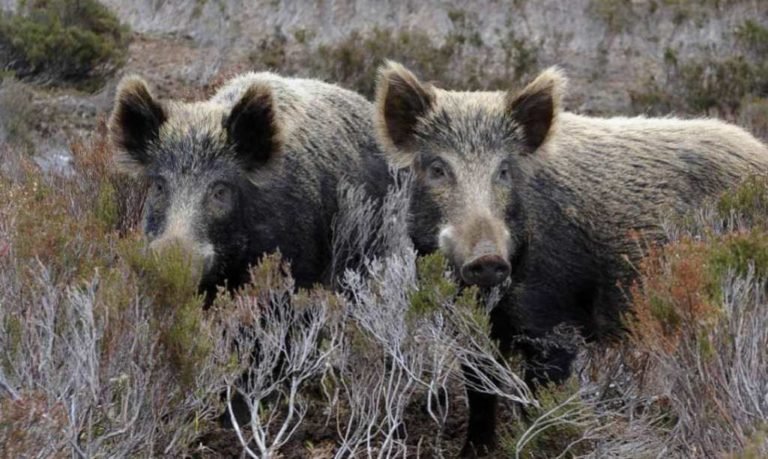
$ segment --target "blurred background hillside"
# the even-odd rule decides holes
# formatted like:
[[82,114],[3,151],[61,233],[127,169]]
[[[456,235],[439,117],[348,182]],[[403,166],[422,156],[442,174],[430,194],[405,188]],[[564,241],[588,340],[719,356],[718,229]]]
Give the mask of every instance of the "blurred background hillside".
[[424,77],[447,87],[473,89],[503,89],[517,87],[549,65],[564,67],[571,80],[566,106],[570,110],[597,115],[665,114],[718,116],[737,122],[764,138],[768,133],[768,4],[761,0],[483,0],[475,2],[425,0],[381,2],[373,0],[262,1],[206,0],[27,0],[1,0],[3,14],[0,26],[0,113],[0,141],[27,147],[41,162],[55,166],[67,163],[71,138],[88,134],[109,109],[116,82],[122,74],[137,73],[145,77],[161,97],[196,98],[208,93],[227,76],[240,71],[269,69],[291,75],[310,76],[336,82],[371,96],[377,66],[387,57],[401,61]]

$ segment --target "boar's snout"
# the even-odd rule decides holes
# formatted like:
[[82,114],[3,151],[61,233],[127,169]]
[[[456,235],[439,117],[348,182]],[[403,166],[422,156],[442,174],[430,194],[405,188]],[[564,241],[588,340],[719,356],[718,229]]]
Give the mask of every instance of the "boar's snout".
[[510,264],[500,256],[496,255],[485,255],[476,258],[464,264],[461,269],[460,274],[463,281],[470,285],[477,285],[481,287],[491,287],[500,284],[510,275],[511,269]]

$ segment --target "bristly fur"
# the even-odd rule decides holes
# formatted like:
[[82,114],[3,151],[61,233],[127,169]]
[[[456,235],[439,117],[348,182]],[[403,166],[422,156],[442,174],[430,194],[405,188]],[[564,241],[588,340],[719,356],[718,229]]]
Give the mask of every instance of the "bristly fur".
[[518,94],[508,92],[505,97],[505,103],[509,116],[518,121],[522,125],[531,127],[525,132],[526,144],[532,153],[544,145],[556,132],[558,117],[562,107],[562,100],[567,84],[567,80],[563,72],[558,67],[550,67],[538,76]]
[[148,159],[140,153],[146,150],[151,139],[156,138],[159,132],[160,126],[167,120],[167,116],[162,105],[156,102],[144,80],[138,76],[132,75],[124,78],[118,86],[115,101],[116,108],[110,117],[108,125],[112,147],[117,152],[116,163],[124,172],[134,175],[139,174]]
[[284,142],[282,138],[282,132],[276,111],[271,88],[265,84],[258,83],[250,86],[243,94],[240,100],[235,104],[225,122],[225,129],[229,137],[238,140],[234,146],[238,159],[243,167],[253,175],[268,175],[273,168],[266,166],[273,165],[280,155]]
[[154,184],[145,208],[144,228],[153,246],[163,246],[166,239],[180,240],[189,250],[205,258],[206,268],[201,288],[210,293],[220,284],[235,288],[248,279],[248,267],[264,254],[279,250],[291,264],[293,277],[301,287],[327,282],[331,261],[332,222],[338,207],[338,185],[343,181],[363,186],[374,196],[384,195],[389,178],[388,169],[375,141],[373,125],[373,106],[360,95],[320,81],[284,77],[268,72],[243,74],[229,81],[209,100],[187,103],[176,101],[157,102],[141,78],[128,77],[119,86],[109,131],[119,162],[130,167],[131,172],[146,176]]
[[[625,288],[631,281],[646,244],[663,241],[662,220],[691,211],[753,173],[768,173],[768,148],[744,130],[721,121],[635,118],[592,118],[561,111],[566,78],[558,69],[548,69],[520,92],[458,92],[429,87],[429,104],[411,103],[424,99],[425,87],[410,71],[390,62],[380,72],[376,112],[378,139],[393,165],[412,168],[416,176],[410,201],[409,232],[419,253],[443,251],[463,281],[462,267],[481,258],[506,259],[511,269],[511,284],[491,314],[491,334],[503,352],[514,350],[522,354],[526,362],[526,382],[561,381],[568,377],[574,350],[548,338],[561,325],[577,328],[587,340],[605,339],[622,334],[622,315],[628,306]],[[468,389],[470,416],[464,455],[469,456],[494,446],[496,397]],[[403,107],[411,113],[387,110],[387,106]],[[630,236],[638,233],[643,240],[640,244]],[[467,380],[478,379],[470,371]]]
[[429,85],[425,85],[419,82],[415,76],[401,65],[392,61],[388,61],[379,71],[378,82],[375,96],[377,108],[376,126],[382,146],[392,158],[400,158],[397,165],[403,167],[408,165],[409,156],[405,155],[399,156],[398,151],[410,151],[412,147],[410,140],[416,134],[413,130],[419,118],[425,115],[431,110],[435,97],[433,88]]

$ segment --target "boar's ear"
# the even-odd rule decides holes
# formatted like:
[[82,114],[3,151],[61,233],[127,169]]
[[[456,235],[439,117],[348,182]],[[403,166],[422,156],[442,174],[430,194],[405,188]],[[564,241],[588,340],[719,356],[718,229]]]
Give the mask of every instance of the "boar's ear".
[[277,120],[276,108],[272,94],[272,89],[265,85],[255,84],[247,89],[232,109],[224,124],[229,140],[233,144],[238,160],[248,172],[253,171],[267,164],[278,155],[282,146],[280,131]]
[[532,82],[517,94],[507,93],[506,100],[506,112],[522,128],[524,137],[523,142],[531,154],[545,143],[553,129],[557,116],[561,109],[561,101],[567,80],[561,71],[557,67],[552,67],[543,72]]
[[148,150],[149,144],[157,139],[159,135],[160,128],[167,119],[167,115],[163,106],[153,97],[144,80],[137,76],[129,76],[122,79],[117,88],[115,106],[108,122],[108,130],[110,142],[118,152],[117,162],[126,172],[140,173],[150,160]]
[[419,120],[431,111],[435,98],[434,88],[428,84],[422,84],[413,74],[400,64],[389,61],[379,71],[376,92],[376,118],[379,141],[388,153],[393,164],[402,167],[410,164],[414,154],[412,150],[416,127]]

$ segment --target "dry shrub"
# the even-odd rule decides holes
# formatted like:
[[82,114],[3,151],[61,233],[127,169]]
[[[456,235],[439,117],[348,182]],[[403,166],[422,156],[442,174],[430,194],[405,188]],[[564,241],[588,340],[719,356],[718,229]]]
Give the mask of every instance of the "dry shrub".
[[740,187],[725,194],[711,211],[702,212],[697,223],[665,247],[652,249],[642,264],[639,282],[633,289],[634,315],[629,321],[632,358],[623,361],[636,386],[636,396],[654,401],[668,434],[663,443],[668,449],[682,455],[712,457],[751,451],[764,455],[768,452],[768,444],[762,434],[768,409],[768,400],[764,396],[768,387],[768,322],[768,228],[765,224],[765,196],[768,191],[764,178],[750,178]]
[[[186,260],[169,252],[161,255],[146,254],[141,241],[128,222],[138,217],[118,202],[120,198],[128,204],[130,194],[106,193],[105,189],[128,189],[111,170],[103,140],[79,151],[75,179],[43,174],[27,159],[13,176],[0,175],[0,191],[9,198],[0,204],[0,372],[0,424],[7,439],[2,448],[17,457],[100,456],[148,456],[185,454],[201,432],[223,408],[218,396],[227,370],[216,366],[210,350],[222,332],[204,315]],[[29,418],[21,415],[25,409],[37,417],[37,427],[28,429]],[[56,423],[44,423],[43,410]]]
[[96,214],[107,225],[123,236],[137,229],[140,222],[148,187],[144,180],[121,173],[116,170],[113,151],[108,140],[106,122],[102,119],[98,124],[96,131],[89,141],[81,140],[72,144],[71,149],[73,156],[75,169],[79,176],[79,182],[84,191],[95,198]]
[[632,296],[634,300],[634,315],[631,325],[633,339],[638,346],[660,352],[670,353],[677,349],[683,339],[689,338],[686,334],[712,324],[717,318],[719,307],[711,297],[712,286],[707,267],[707,247],[704,242],[686,239],[664,248],[654,247],[643,261],[640,268],[643,273],[642,283],[632,287]]
[[65,445],[51,442],[51,439],[63,439],[67,420],[66,408],[60,403],[51,404],[44,394],[26,393],[18,396],[0,399],[0,420],[0,442],[3,446],[0,457],[9,459],[26,456],[30,451],[35,451],[38,457],[53,457],[62,458],[67,456],[60,452]]
[[[113,172],[103,124],[93,140],[75,145],[74,176],[45,175],[26,159],[12,176],[0,175],[0,191],[11,199],[0,204],[0,379],[0,433],[10,440],[5,449],[21,456],[176,456],[193,453],[226,406],[224,394],[240,394],[252,419],[236,429],[240,451],[257,456],[275,454],[320,420],[316,412],[323,413],[340,457],[376,450],[382,456],[416,452],[428,442],[436,454],[444,448],[442,437],[452,405],[435,402],[448,387],[462,387],[461,364],[487,368],[488,380],[475,382],[478,389],[496,393],[509,400],[531,404],[527,391],[509,366],[496,358],[495,345],[487,337],[487,316],[478,310],[473,291],[461,295],[446,275],[445,260],[430,257],[419,264],[404,229],[406,190],[396,187],[379,210],[355,188],[341,191],[343,213],[337,220],[339,293],[326,290],[297,291],[281,259],[268,256],[252,270],[252,282],[238,292],[221,294],[209,312],[196,292],[197,276],[184,255],[173,248],[161,254],[147,253],[136,228],[142,196],[133,182]],[[401,433],[428,393],[428,421],[437,427],[410,439]],[[30,430],[21,405],[34,414],[45,410],[57,422]],[[357,270],[345,270],[351,257]]]

